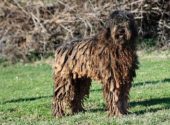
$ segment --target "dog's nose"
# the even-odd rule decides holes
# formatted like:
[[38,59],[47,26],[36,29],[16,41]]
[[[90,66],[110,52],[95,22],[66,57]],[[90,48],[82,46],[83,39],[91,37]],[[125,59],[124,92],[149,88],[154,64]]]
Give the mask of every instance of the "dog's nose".
[[125,33],[125,29],[124,28],[120,28],[119,30],[118,28],[118,34],[124,34]]

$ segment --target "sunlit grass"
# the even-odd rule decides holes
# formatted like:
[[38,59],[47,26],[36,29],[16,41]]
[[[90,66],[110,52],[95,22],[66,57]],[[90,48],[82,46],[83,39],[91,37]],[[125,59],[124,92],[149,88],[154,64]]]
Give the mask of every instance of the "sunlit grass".
[[91,90],[90,98],[85,101],[85,107],[87,111],[84,113],[79,113],[75,115],[71,116],[64,117],[59,119],[53,118],[51,114],[51,105],[53,90],[52,71],[50,65],[41,63],[35,64],[20,64],[4,67],[0,64],[0,123],[5,124],[45,124],[56,124],[60,125],[73,124],[71,125],[80,124],[92,124],[90,125],[99,124],[103,125],[106,124],[136,124],[147,124],[151,125],[156,124],[166,124],[170,123],[170,58],[164,58],[160,59],[156,58],[146,58],[140,57],[140,68],[137,72],[137,76],[134,81],[133,86],[131,90],[130,97],[130,114],[121,118],[108,118],[107,114],[104,110],[105,106],[102,93],[101,85],[96,82],[92,85]]

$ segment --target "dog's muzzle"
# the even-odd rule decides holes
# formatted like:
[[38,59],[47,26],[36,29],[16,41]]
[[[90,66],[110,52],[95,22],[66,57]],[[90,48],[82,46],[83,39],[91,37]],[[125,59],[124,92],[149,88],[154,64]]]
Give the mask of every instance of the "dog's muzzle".
[[126,28],[118,28],[115,34],[115,38],[118,39],[125,39],[126,34],[124,33],[126,32],[125,29]]
[[115,33],[115,39],[119,40],[126,39],[126,31],[125,27],[117,27]]

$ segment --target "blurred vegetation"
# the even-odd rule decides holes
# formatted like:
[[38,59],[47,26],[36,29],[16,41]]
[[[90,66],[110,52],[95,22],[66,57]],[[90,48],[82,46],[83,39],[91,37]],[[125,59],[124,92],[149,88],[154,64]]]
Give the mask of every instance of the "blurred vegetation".
[[101,0],[58,0],[57,1],[53,0],[1,0],[0,5],[0,60],[7,60],[13,63],[20,62],[28,62],[37,60],[51,56],[53,56],[56,48],[61,43],[76,39],[80,39],[92,36],[94,35],[105,26],[108,16],[113,10],[120,9],[127,10],[134,14],[136,21],[138,25],[139,39],[138,45],[140,49],[152,48],[161,49],[165,50],[170,48],[170,14],[169,12],[170,8],[170,4],[169,0],[148,1],[142,0],[138,1],[132,0],[120,0],[122,1],[109,0],[105,1]]

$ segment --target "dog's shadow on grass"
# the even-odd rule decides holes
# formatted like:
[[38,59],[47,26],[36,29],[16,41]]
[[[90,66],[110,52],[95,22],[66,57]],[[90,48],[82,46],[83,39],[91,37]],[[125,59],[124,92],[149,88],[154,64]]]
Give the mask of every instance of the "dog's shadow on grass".
[[14,103],[18,103],[22,102],[33,101],[45,98],[49,98],[53,96],[48,95],[50,96],[43,96],[35,97],[21,98],[9,100],[5,101],[1,103],[0,104]]
[[[145,109],[133,112],[134,113],[138,115],[144,114],[148,112],[156,112],[160,110],[169,109],[170,109],[170,97],[166,97],[162,98],[154,98],[141,101],[138,101],[130,102],[130,107],[132,108],[136,106],[144,106],[148,108],[145,108]],[[156,108],[150,106],[158,105],[160,104],[164,104]]]
[[86,112],[94,112],[92,113],[99,112],[103,112],[108,110],[105,108],[94,108],[92,109],[86,110]]
[[[130,102],[130,108],[132,108],[136,106],[143,106],[148,107],[156,105],[162,104],[164,105],[157,108],[149,108],[149,111],[146,107],[145,109],[129,113],[132,114],[141,115],[149,112],[153,112],[151,113],[156,112],[160,110],[169,109],[170,109],[170,97],[167,97],[163,98],[154,98],[146,100],[140,101],[138,101]],[[104,108],[95,108],[97,109],[91,109],[87,111],[89,112],[102,112],[107,110]]]
[[155,84],[156,84],[168,82],[170,83],[170,79],[168,78],[164,78],[166,79],[154,81],[150,81],[140,82],[132,84],[133,87],[142,86],[143,85],[147,85],[152,84],[150,85]]
[[[166,78],[162,80],[151,81],[139,82],[132,84],[133,87],[136,87],[146,85],[153,85],[154,84],[155,85],[156,84],[168,82],[170,83],[170,79]],[[100,88],[96,89],[92,89],[91,92],[98,92],[103,90]]]

